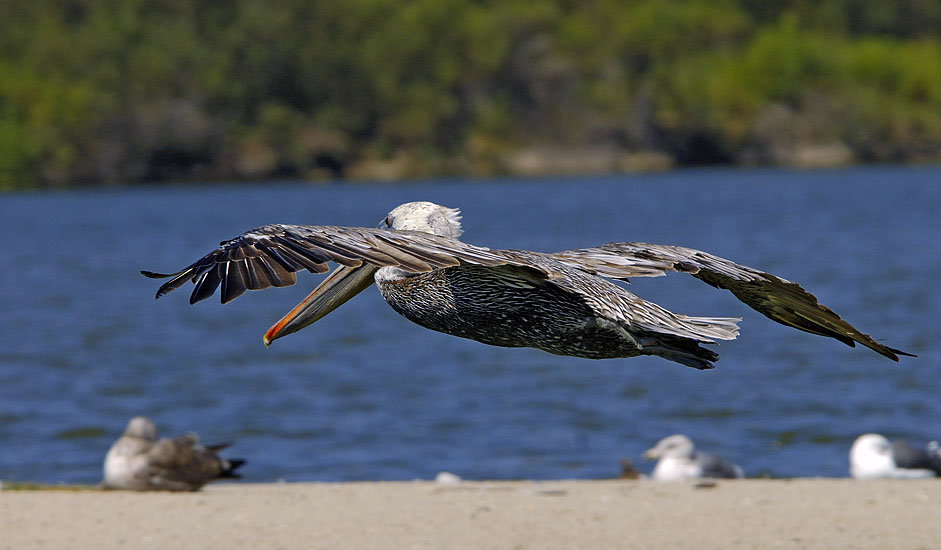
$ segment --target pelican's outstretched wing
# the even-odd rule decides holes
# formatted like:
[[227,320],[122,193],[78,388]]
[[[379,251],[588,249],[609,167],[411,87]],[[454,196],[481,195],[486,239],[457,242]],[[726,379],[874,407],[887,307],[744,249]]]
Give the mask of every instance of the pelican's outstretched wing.
[[421,232],[352,227],[289,225],[275,224],[255,228],[231,240],[223,241],[218,248],[179,272],[167,274],[144,271],[140,273],[152,278],[173,278],[158,289],[157,298],[184,285],[189,279],[197,285],[190,297],[190,304],[209,298],[221,284],[221,301],[226,304],[246,291],[293,285],[296,281],[295,272],[305,269],[314,273],[326,273],[328,261],[355,268],[365,262],[379,267],[394,266],[410,272],[421,273],[437,268],[454,266],[463,263],[492,266],[513,263],[510,259],[486,248],[466,244],[457,240]]
[[878,343],[869,336],[860,332],[827,307],[819,303],[815,297],[797,284],[771,274],[698,250],[676,246],[632,242],[628,243],[610,243],[592,248],[571,250],[549,254],[562,262],[600,276],[616,279],[665,275],[667,271],[687,273],[715,287],[729,290],[741,301],[776,322],[811,333],[836,339],[852,347],[858,342],[891,359],[898,361],[898,355],[913,355]]

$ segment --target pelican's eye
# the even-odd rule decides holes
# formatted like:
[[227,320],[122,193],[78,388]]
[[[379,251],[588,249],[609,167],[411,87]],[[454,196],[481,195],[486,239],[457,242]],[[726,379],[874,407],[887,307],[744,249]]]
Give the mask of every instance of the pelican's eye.
[[388,214],[384,219],[379,225],[378,228],[383,229],[390,229],[392,226],[392,217]]

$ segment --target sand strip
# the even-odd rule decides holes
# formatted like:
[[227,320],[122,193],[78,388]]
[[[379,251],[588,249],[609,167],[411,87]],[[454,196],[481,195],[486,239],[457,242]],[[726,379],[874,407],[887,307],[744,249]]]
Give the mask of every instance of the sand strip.
[[490,548],[529,549],[675,548],[680,549],[799,548],[941,549],[941,480],[858,482],[850,479],[726,480],[706,489],[687,483],[670,484],[632,481],[466,482],[453,486],[424,482],[251,484],[216,484],[198,493],[179,494],[82,491],[0,491],[0,547],[14,549],[47,548],[117,549],[122,548],[174,550],[193,548],[246,549],[483,549]]

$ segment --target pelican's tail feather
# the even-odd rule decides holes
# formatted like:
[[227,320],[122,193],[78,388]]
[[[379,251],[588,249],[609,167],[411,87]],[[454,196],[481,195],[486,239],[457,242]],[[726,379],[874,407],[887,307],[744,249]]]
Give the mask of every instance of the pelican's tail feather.
[[705,370],[715,368],[713,362],[719,360],[719,355],[715,352],[700,346],[698,341],[686,338],[660,334],[648,334],[639,341],[642,346],[641,353],[645,355],[654,355],[700,370]]

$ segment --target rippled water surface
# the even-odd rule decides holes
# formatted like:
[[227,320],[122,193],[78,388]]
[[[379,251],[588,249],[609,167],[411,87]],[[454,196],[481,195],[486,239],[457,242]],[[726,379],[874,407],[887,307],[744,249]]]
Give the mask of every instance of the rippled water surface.
[[[844,476],[850,442],[861,432],[876,431],[920,442],[941,437],[941,391],[939,340],[941,257],[941,168],[872,168],[825,172],[743,171],[687,171],[655,175],[572,179],[422,182],[385,185],[276,184],[187,186],[0,195],[0,223],[4,237],[0,292],[0,479],[97,483],[104,454],[132,415],[150,415],[166,436],[196,430],[208,441],[234,441],[230,455],[247,458],[246,481],[426,479],[445,469],[467,478],[591,478],[615,476],[622,456],[649,472],[639,455],[663,436],[679,432],[741,464],[749,475]],[[863,331],[921,357],[896,364],[872,352],[783,327],[746,308],[730,295],[682,275],[634,281],[632,292],[687,314],[743,316],[741,339],[721,345],[718,368],[704,373],[656,358],[596,361],[554,356],[535,350],[497,348],[428,331],[396,315],[372,288],[316,324],[265,349],[260,339],[266,328],[305,295],[319,278],[306,274],[295,287],[249,293],[224,307],[215,300],[188,306],[188,288],[154,302],[157,283],[138,275],[139,270],[175,271],[248,228],[271,222],[373,226],[396,204],[422,199],[463,208],[466,242],[494,247],[552,251],[624,240],[676,244],[702,249],[798,281]]]

